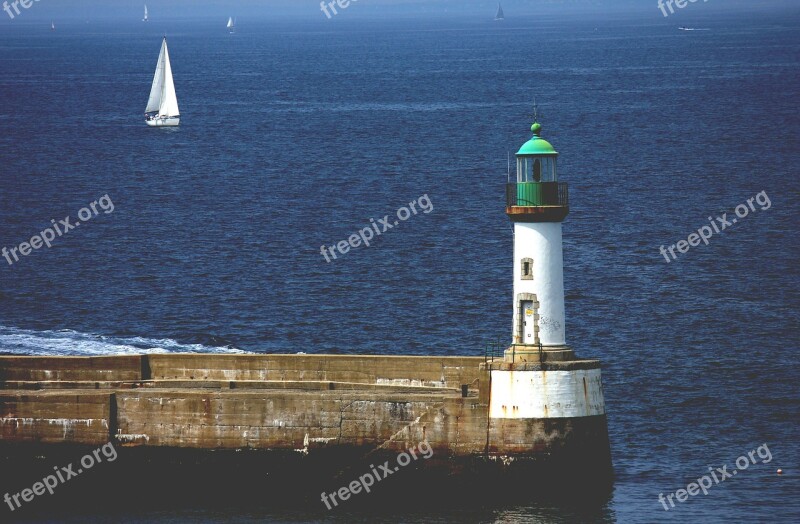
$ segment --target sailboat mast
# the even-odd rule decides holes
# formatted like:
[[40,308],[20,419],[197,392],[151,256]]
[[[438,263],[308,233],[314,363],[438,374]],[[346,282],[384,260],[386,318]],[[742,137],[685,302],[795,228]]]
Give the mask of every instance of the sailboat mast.
[[159,115],[162,115],[166,92],[166,57],[167,53],[166,38],[165,36],[162,42],[161,62],[160,65],[162,73],[162,81],[159,108]]

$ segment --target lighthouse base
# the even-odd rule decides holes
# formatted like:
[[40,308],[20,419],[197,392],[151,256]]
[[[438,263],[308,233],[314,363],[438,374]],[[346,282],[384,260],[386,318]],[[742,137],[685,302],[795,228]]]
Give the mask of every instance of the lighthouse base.
[[577,360],[574,352],[568,345],[547,346],[528,344],[512,344],[509,348],[504,351],[504,362],[509,363],[546,362],[563,362]]
[[505,359],[488,361],[483,367],[490,373],[489,398],[488,453],[497,452],[508,460],[519,459],[543,466],[548,463],[572,472],[581,471],[590,472],[596,480],[611,479],[612,468],[599,360],[578,360],[567,346],[547,349],[529,346],[513,346],[506,351]]
[[490,427],[488,459],[506,464],[504,472],[510,475],[519,475],[526,478],[529,483],[538,480],[544,483],[551,482],[567,486],[578,477],[591,478],[591,483],[598,488],[611,483],[613,476],[606,415],[597,415],[586,417],[546,418],[526,419],[491,419]]

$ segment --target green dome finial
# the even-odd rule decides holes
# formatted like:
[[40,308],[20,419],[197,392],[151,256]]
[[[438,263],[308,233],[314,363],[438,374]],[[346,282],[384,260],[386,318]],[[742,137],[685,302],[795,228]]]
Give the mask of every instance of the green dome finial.
[[535,117],[530,129],[534,135],[518,150],[517,155],[550,155],[554,156],[558,154],[550,143],[540,137],[542,126],[537,120]]

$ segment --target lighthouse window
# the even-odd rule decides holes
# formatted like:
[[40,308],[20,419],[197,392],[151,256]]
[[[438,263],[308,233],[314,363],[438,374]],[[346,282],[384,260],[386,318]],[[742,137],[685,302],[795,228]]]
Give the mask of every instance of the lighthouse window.
[[533,273],[532,269],[533,263],[533,258],[523,258],[521,265],[521,278],[524,280],[533,280]]
[[533,167],[533,181],[538,182],[542,181],[541,180],[542,170],[541,160],[537,158],[534,160]]
[[[549,182],[555,181],[555,158],[545,157],[546,158],[536,159],[537,164],[534,168],[534,178],[536,181]],[[536,176],[538,171],[538,177]]]
[[527,182],[531,181],[530,170],[530,161],[526,158],[518,158],[518,182]]

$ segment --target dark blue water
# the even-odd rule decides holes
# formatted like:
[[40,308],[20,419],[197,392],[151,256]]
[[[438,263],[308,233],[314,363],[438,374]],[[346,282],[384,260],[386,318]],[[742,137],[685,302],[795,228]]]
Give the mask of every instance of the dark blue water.
[[[107,354],[148,351],[216,351],[478,355],[487,339],[510,336],[512,227],[503,212],[506,157],[528,139],[534,95],[539,103],[544,136],[560,151],[560,176],[570,184],[571,212],[563,227],[568,340],[580,354],[601,359],[617,482],[610,501],[583,509],[537,504],[509,507],[386,516],[385,522],[774,521],[800,520],[800,401],[797,363],[798,306],[797,171],[800,124],[800,10],[705,19],[707,31],[683,32],[660,19],[511,18],[503,24],[462,20],[341,22],[327,25],[254,20],[232,37],[210,22],[60,24],[56,33],[32,24],[4,24],[0,37],[0,247],[14,248],[52,223],[107,195],[115,206],[11,265],[0,257],[0,352],[35,354]],[[182,123],[178,129],[149,129],[142,120],[160,42],[167,30]],[[773,458],[666,512],[656,499],[764,444]],[[328,263],[319,252],[427,193],[434,211],[416,214],[373,241]],[[678,241],[762,191],[771,202],[668,264],[658,250]],[[302,512],[146,513],[135,516],[141,522],[306,521],[319,518]],[[381,521],[380,517],[343,515],[336,521]]]

